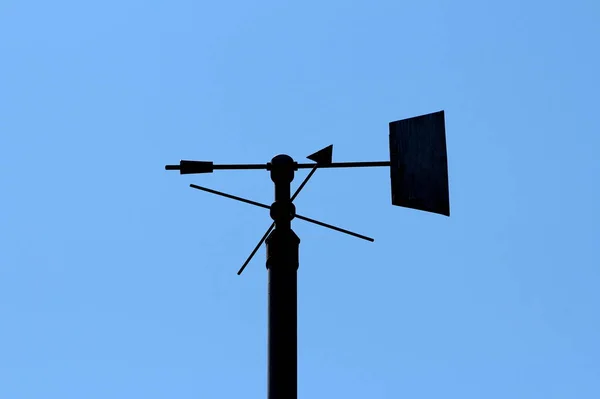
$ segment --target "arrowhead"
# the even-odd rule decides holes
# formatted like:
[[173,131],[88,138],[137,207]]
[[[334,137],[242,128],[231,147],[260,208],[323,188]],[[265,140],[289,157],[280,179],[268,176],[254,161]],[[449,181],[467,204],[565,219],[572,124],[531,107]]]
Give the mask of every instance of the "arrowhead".
[[315,162],[319,165],[328,165],[332,163],[332,157],[333,145],[330,145],[308,156],[307,159],[311,160]]

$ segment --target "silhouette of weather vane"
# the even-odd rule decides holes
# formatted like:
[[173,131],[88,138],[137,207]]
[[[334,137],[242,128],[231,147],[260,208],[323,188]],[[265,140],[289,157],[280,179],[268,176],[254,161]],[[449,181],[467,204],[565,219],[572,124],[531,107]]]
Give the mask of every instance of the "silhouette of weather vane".
[[[179,165],[166,165],[165,170],[179,170],[180,174],[194,174],[211,173],[217,170],[268,170],[275,187],[275,200],[269,205],[194,184],[189,187],[269,210],[272,223],[239,270],[238,275],[242,273],[262,244],[266,243],[269,286],[268,291],[268,399],[297,399],[297,270],[299,266],[299,246],[300,240],[291,227],[292,220],[297,219],[340,232],[354,237],[373,242],[373,238],[298,214],[294,201],[318,168],[389,167],[390,172],[392,205],[450,216],[447,158],[444,111],[433,113],[389,123],[389,138],[390,160],[371,162],[332,162],[333,145],[328,146],[306,157],[314,163],[298,163],[287,155],[277,155],[267,164],[226,164],[216,165],[208,161],[181,160]],[[311,169],[308,174],[292,195],[291,184],[298,169]]]

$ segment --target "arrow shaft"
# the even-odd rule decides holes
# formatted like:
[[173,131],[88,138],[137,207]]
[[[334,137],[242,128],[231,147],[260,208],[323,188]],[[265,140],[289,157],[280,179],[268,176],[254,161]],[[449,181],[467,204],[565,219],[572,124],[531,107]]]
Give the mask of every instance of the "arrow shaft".
[[[390,166],[392,162],[388,161],[374,161],[372,162],[340,162],[322,165],[319,165],[319,168],[342,168],[363,167],[377,167]],[[298,169],[303,169],[310,168],[314,167],[314,164],[308,163],[300,163],[296,165]]]
[[[329,164],[319,164],[318,168],[341,168],[364,167],[383,167],[392,165],[390,161],[369,161],[365,162],[337,162]],[[214,170],[240,170],[251,169],[258,170],[260,169],[269,170],[270,166],[263,164],[223,164],[219,165],[213,165]],[[315,163],[296,163],[296,169],[311,169],[315,167]]]
[[[389,167],[392,163],[389,161],[375,161],[371,162],[342,162],[327,164],[319,164],[319,168],[345,168],[368,167]],[[270,170],[271,166],[267,164],[219,164],[215,165],[212,165],[212,170]],[[312,169],[316,165],[313,163],[299,163],[295,165],[295,169]],[[165,170],[181,170],[181,165],[165,165]],[[198,172],[190,172],[194,174]]]
[[213,169],[218,170],[258,170],[262,169],[264,170],[268,170],[268,168],[266,164],[222,164],[218,165],[213,165]]

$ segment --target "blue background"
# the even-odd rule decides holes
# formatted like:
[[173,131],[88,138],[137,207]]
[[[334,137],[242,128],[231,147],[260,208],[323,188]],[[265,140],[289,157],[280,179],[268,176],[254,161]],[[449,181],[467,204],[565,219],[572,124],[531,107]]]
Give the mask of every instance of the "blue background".
[[[163,166],[186,158],[228,163],[266,162],[281,152],[299,159],[331,143],[336,161],[388,160],[388,122],[445,109],[452,213],[450,218],[391,206],[388,169],[318,170],[296,202],[299,213],[375,237],[373,244],[295,220],[294,228],[302,240],[299,276],[299,398],[600,398],[600,264],[598,118],[600,7],[596,1],[301,1],[1,1],[0,6],[0,206],[0,398],[264,398],[266,393],[266,276],[263,247],[241,278],[234,274],[271,222],[267,211],[190,189],[191,182],[268,203],[272,202],[272,185],[267,172],[240,171],[188,176],[165,171]],[[296,186],[308,171],[297,172]]]

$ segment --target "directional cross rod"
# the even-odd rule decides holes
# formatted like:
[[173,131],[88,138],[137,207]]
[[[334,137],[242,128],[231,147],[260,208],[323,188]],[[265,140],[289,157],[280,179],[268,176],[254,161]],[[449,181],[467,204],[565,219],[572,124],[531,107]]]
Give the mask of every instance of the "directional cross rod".
[[[262,208],[271,210],[273,206],[271,206],[258,202],[212,189],[194,184],[190,184],[190,187],[196,189],[210,193],[242,202]],[[359,238],[372,242],[375,239],[344,229],[298,214],[294,212],[291,216],[296,218],[302,220],[343,233]]]

